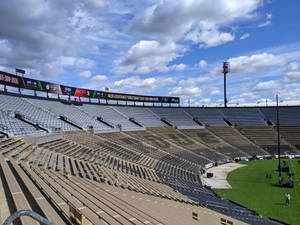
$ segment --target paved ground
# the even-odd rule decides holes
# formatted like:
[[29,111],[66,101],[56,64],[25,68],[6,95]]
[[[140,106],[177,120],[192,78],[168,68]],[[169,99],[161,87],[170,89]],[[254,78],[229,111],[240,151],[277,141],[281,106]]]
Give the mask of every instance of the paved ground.
[[210,188],[223,189],[230,189],[232,188],[226,179],[228,174],[229,173],[234,170],[239,168],[242,167],[247,166],[243,164],[233,163],[227,163],[229,164],[225,164],[215,167],[213,167],[207,170],[206,172],[210,172],[214,174],[212,178],[208,178],[206,177],[206,173],[201,176],[203,184],[212,187]]

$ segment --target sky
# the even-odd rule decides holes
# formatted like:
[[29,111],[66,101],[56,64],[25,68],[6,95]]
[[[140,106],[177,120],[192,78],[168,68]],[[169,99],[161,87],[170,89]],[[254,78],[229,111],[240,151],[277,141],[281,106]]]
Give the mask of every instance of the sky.
[[124,93],[181,97],[181,106],[189,103],[194,106],[210,105],[214,106],[223,104],[223,84],[222,63],[229,60],[231,70],[227,77],[227,96],[229,105],[262,104],[266,101],[273,102],[277,93],[281,101],[286,102],[300,100],[300,0],[137,0],[0,0],[0,71],[13,72],[16,67],[26,69],[26,76],[71,86],[101,90],[107,87],[112,91]]

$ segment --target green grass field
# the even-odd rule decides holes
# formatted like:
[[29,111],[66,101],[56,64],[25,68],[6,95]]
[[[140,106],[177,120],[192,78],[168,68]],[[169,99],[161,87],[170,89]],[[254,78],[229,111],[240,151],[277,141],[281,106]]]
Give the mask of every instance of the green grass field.
[[[294,225],[300,225],[300,164],[298,159],[293,159],[291,160],[286,160],[290,168],[290,172],[295,173],[293,177],[294,183],[294,188],[287,188],[275,186],[278,182],[278,174],[275,172],[272,179],[267,179],[265,175],[273,170],[276,170],[278,164],[278,160],[263,160],[244,162],[240,162],[249,166],[240,168],[230,173],[227,178],[233,189],[223,190],[225,189],[214,189],[218,194],[225,199],[231,200],[258,212],[263,217],[270,217]],[[285,193],[289,192],[291,196],[290,206],[287,206],[285,202]],[[287,179],[286,173],[283,173],[285,178]]]

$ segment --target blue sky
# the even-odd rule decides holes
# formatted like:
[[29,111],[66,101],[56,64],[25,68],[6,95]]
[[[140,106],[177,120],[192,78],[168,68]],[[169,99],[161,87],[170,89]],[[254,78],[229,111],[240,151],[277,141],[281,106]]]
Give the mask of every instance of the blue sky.
[[10,2],[0,1],[0,69],[12,73],[15,67],[26,69],[28,76],[68,85],[101,90],[108,86],[111,91],[152,95],[180,96],[183,106],[189,98],[192,105],[218,105],[223,103],[223,79],[221,71],[223,61],[228,60],[231,64],[231,72],[228,76],[228,100],[231,105],[269,101],[274,101],[274,97],[277,92],[283,101],[300,100],[300,13],[300,0],[294,0],[176,0],[132,0],[128,1],[122,0],[11,0]]

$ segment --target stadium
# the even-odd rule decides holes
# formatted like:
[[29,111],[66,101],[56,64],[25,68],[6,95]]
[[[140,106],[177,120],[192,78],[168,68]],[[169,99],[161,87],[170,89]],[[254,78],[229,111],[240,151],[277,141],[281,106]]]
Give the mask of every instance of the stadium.
[[0,225],[32,225],[36,224],[55,225],[148,225],[278,225],[283,224],[300,225],[300,44],[299,39],[300,1],[259,0],[60,0],[0,0]]
[[[5,86],[1,94],[1,172],[2,192],[1,211],[6,213],[5,217],[20,210],[32,210],[55,224],[248,224],[281,224],[279,218],[268,217],[237,203],[223,199],[207,185],[203,185],[201,176],[209,167],[221,166],[234,161],[243,161],[275,158],[278,150],[278,134],[276,128],[276,107],[178,107],[179,97],[143,96],[106,92],[70,87],[7,73],[1,72],[1,84]],[[281,134],[281,157],[299,158],[300,106],[279,107]],[[127,101],[168,103],[168,106],[129,106]],[[21,224],[34,224],[29,217],[20,217]],[[100,99],[105,102],[109,99],[125,102],[113,105],[101,102]],[[45,91],[47,97],[37,96]],[[10,92],[14,87],[18,92]],[[27,91],[32,91],[33,95],[29,95]],[[272,166],[267,171],[271,172]]]

